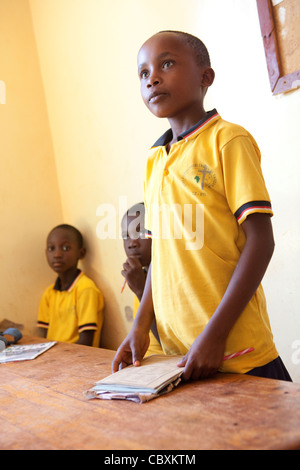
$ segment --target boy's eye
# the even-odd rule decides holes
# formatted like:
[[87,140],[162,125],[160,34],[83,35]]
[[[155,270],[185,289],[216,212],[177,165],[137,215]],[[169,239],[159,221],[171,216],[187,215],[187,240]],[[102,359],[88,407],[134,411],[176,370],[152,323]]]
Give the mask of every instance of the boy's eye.
[[62,247],[63,251],[69,251],[70,250],[70,246],[66,245],[65,245]]
[[145,239],[146,237],[146,231],[145,229],[141,229],[139,233],[139,238],[141,239]]
[[140,78],[143,79],[147,78],[148,76],[148,71],[144,70],[143,69],[140,73]]
[[173,61],[172,60],[168,60],[164,62],[162,66],[163,70],[164,69],[168,68],[173,65]]
[[144,230],[140,230],[142,231],[137,231],[131,234],[131,236],[128,235],[130,234],[122,233],[122,239],[125,240],[131,240],[129,239],[135,240],[140,239],[144,239],[146,238],[145,233],[146,235],[146,231]]
[[50,252],[54,250],[54,247],[52,246],[48,246],[47,248],[47,252],[48,251]]

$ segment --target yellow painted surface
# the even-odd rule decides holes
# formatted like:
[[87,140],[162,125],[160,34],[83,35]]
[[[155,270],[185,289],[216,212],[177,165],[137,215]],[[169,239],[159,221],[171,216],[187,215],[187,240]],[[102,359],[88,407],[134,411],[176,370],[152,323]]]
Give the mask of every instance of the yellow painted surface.
[[79,227],[86,239],[88,252],[82,266],[103,291],[106,304],[102,346],[115,349],[131,327],[130,312],[134,298],[127,288],[120,294],[122,282],[121,267],[125,257],[118,230],[114,239],[99,240],[96,231],[100,218],[96,210],[104,204],[112,205],[118,218],[122,217],[124,208],[142,200],[142,183],[147,148],[169,127],[167,121],[158,119],[151,115],[142,102],[136,68],[136,56],[139,48],[149,36],[163,29],[180,29],[199,36],[207,44],[217,77],[206,98],[206,110],[216,107],[223,118],[243,125],[254,135],[261,149],[263,170],[275,213],[273,220],[276,243],[276,250],[264,282],[276,344],[294,380],[300,381],[298,358],[293,347],[300,338],[299,301],[300,257],[298,205],[300,198],[299,181],[299,128],[300,90],[277,97],[271,95],[256,6],[252,0],[237,2],[233,0],[171,0],[146,2],[142,0],[113,0],[107,3],[100,0],[0,0],[0,9],[1,60],[0,79],[6,83],[6,104],[0,104],[1,135],[3,140],[1,152],[1,204],[4,227],[1,231],[2,301],[3,316],[12,316],[32,327],[41,288],[53,278],[43,256],[45,231],[61,219]]

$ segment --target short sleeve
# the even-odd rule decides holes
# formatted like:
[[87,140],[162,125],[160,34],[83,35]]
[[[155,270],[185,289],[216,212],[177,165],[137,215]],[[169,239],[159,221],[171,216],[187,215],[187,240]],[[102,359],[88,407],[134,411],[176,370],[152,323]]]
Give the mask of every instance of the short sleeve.
[[76,305],[76,309],[78,320],[78,332],[80,333],[87,330],[92,330],[96,331],[102,325],[103,317],[103,308],[104,304],[102,294],[96,289],[92,287],[88,287],[79,292],[78,291],[78,295]]
[[49,313],[49,287],[43,294],[41,298],[39,306],[38,315],[37,326],[41,328],[45,328],[48,329],[50,320]]
[[241,135],[234,138],[224,145],[221,151],[221,156],[226,197],[230,208],[235,217],[240,225],[249,214],[258,212],[273,215],[270,198],[265,183],[261,167],[261,155],[256,143],[250,136],[245,135]]
[[152,236],[151,225],[150,217],[150,213],[147,201],[146,183],[144,180],[144,206],[145,208],[144,223],[145,237],[149,239],[150,238],[151,240]]

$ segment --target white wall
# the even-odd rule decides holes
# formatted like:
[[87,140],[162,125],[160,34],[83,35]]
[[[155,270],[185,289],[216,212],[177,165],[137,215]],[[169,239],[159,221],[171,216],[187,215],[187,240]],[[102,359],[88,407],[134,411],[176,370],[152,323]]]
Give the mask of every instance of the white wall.
[[208,45],[217,78],[207,97],[206,108],[216,107],[223,118],[243,125],[254,135],[262,151],[262,165],[275,212],[273,220],[276,242],[276,250],[264,283],[268,301],[270,317],[278,349],[295,381],[300,381],[300,365],[292,362],[293,342],[300,339],[299,295],[299,220],[296,208],[300,198],[298,182],[300,145],[298,135],[300,107],[300,90],[278,97],[271,95],[255,0],[153,0],[149,2],[138,0],[112,0],[108,3],[97,0],[30,0],[33,21],[48,109],[65,220],[78,225],[88,241],[89,251],[85,267],[103,290],[106,302],[106,314],[102,346],[116,348],[131,326],[124,309],[132,304],[132,295],[127,291],[120,295],[121,276],[120,272],[124,254],[121,240],[99,240],[96,236],[97,219],[96,210],[101,203],[112,203],[117,209],[120,196],[126,196],[129,205],[142,199],[142,180],[147,148],[168,126],[168,122],[158,120],[145,109],[139,94],[139,86],[136,69],[136,55],[140,46],[149,36],[162,29],[181,29],[197,35]]
[[198,31],[204,35],[211,51],[211,57],[216,73],[216,80],[208,98],[211,106],[215,105],[224,118],[241,124],[251,132],[257,141],[262,153],[262,165],[265,178],[271,198],[275,215],[272,220],[275,234],[276,249],[268,271],[263,282],[268,302],[270,317],[277,347],[294,380],[300,382],[300,354],[292,356],[296,351],[293,347],[294,342],[300,339],[300,319],[299,310],[300,292],[299,288],[300,274],[300,221],[297,206],[300,201],[300,187],[298,182],[300,175],[300,144],[299,135],[300,113],[300,89],[276,97],[271,95],[263,46],[256,7],[256,2],[248,1],[225,1],[215,0],[210,2],[201,2],[200,17],[213,19],[213,28],[210,21],[203,21]]

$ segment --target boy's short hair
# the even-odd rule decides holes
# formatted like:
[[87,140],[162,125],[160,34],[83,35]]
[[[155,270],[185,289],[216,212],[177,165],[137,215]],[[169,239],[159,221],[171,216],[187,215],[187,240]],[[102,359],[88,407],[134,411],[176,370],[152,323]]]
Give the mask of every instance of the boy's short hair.
[[71,225],[67,224],[60,224],[52,229],[50,232],[51,234],[54,230],[58,229],[62,229],[70,231],[74,234],[78,242],[79,248],[83,248],[83,237],[81,233],[78,229]]
[[173,33],[181,37],[184,42],[194,51],[197,62],[198,65],[203,66],[211,66],[210,56],[206,47],[204,43],[197,37],[192,35],[192,34],[180,31],[170,30],[164,30],[166,31],[161,31],[157,34],[166,33]]
[[136,204],[135,204],[131,207],[128,209],[127,214],[129,216],[135,216],[144,215],[145,211],[144,202],[140,202]]
[[[140,202],[135,204],[128,209],[123,216],[121,222],[121,226],[122,228],[124,223],[128,224],[128,217],[134,217],[134,219],[138,219],[139,223],[135,223],[134,227],[136,238],[138,238],[138,233],[144,232],[144,221],[143,221],[145,214],[145,209],[144,202]],[[123,239],[127,239],[128,237],[127,233],[123,233],[123,229],[122,231],[122,237]],[[129,223],[132,227],[133,222]],[[141,225],[142,222],[142,227]],[[139,226],[139,231],[138,229]]]
[[140,202],[135,204],[128,209],[123,216],[122,221],[126,218],[124,217],[129,217],[136,216],[134,217],[144,216],[145,212],[145,209],[144,202]]

